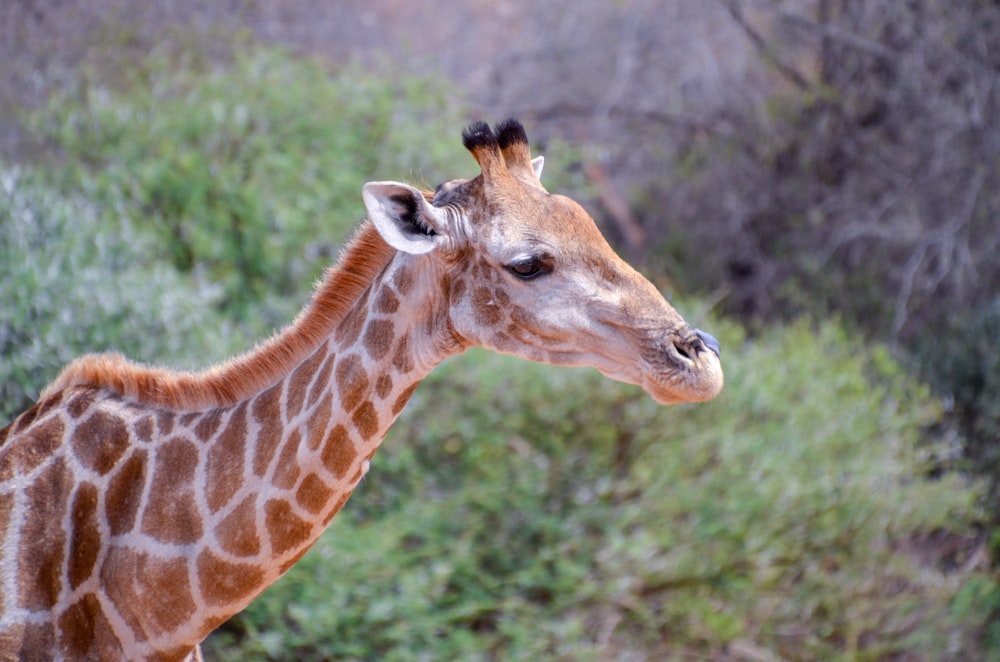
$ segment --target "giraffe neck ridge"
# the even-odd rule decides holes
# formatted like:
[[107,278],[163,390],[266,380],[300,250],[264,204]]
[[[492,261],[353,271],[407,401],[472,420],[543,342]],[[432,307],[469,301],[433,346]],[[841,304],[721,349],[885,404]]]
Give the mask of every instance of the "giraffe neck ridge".
[[60,391],[77,386],[107,388],[137,403],[191,410],[232,405],[270,386],[304,360],[331,332],[343,319],[376,277],[387,266],[395,252],[380,236],[368,221],[356,233],[335,267],[329,270],[315,292],[311,301],[291,324],[267,341],[247,353],[201,372],[188,372],[149,367],[131,362],[117,353],[86,355],[69,364],[57,378],[41,393],[40,402]]

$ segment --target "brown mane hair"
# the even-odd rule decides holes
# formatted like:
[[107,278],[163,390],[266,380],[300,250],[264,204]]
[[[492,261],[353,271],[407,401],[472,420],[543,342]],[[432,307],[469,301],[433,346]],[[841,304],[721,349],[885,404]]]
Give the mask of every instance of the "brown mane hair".
[[133,362],[116,353],[86,355],[71,362],[41,394],[39,402],[70,387],[107,388],[131,400],[179,409],[193,410],[232,405],[248,398],[272,385],[302,362],[337,326],[379,273],[386,267],[395,252],[381,237],[370,222],[365,222],[357,231],[335,266],[327,271],[309,303],[287,327],[246,353],[201,372],[187,372],[147,366]]

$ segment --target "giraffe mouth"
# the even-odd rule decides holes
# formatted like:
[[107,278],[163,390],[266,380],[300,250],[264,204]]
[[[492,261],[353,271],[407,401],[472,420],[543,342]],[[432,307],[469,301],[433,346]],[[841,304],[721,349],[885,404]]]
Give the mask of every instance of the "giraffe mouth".
[[720,359],[721,350],[718,341],[709,334],[699,330],[690,330],[678,338],[673,331],[654,338],[647,337],[638,343],[643,349],[629,359],[625,347],[633,343],[607,342],[598,354],[602,360],[590,363],[581,360],[564,362],[570,365],[592,365],[608,378],[641,386],[657,403],[666,405],[688,402],[701,402],[713,399],[721,391],[724,379]]

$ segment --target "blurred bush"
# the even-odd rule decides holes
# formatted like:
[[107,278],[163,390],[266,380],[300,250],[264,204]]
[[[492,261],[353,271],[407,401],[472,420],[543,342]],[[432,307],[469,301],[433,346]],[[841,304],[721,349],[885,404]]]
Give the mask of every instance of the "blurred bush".
[[662,659],[755,652],[791,659],[954,659],[974,651],[985,604],[997,595],[992,580],[973,569],[977,491],[952,473],[931,481],[939,449],[918,442],[918,429],[940,413],[926,390],[910,382],[882,348],[860,348],[834,325],[795,324],[750,341],[723,325],[728,385],[719,400],[703,406],[658,407],[638,389],[609,382],[593,372],[548,368],[478,351],[449,362],[425,381],[377,457],[370,476],[316,547],[261,599],[209,640],[208,651],[221,659]]
[[[209,640],[208,651],[220,659],[590,659],[734,656],[762,659],[975,659],[983,630],[988,653],[1000,649],[1000,634],[985,621],[1000,603],[996,580],[979,569],[977,487],[946,471],[951,450],[921,439],[920,430],[942,416],[938,404],[875,344],[861,343],[834,323],[776,325],[752,339],[721,323],[728,385],[719,401],[696,407],[659,408],[635,388],[612,384],[591,372],[550,369],[478,352],[446,364],[419,389],[359,493],[312,552],[269,592]],[[115,86],[90,73],[35,118],[35,130],[62,150],[64,160],[41,171],[5,174],[0,216],[0,381],[10,414],[82,350],[115,349],[141,359],[201,366],[290,318],[348,230],[361,218],[360,186],[373,177],[435,181],[476,172],[457,138],[461,108],[438,83],[350,66],[334,68],[254,48],[219,64],[166,53],[136,63]],[[694,187],[713,202],[702,209],[682,196],[658,204],[732,222],[735,230],[689,224],[667,239],[692,249],[675,263],[689,271],[736,268],[723,248],[756,258],[760,248],[795,255],[803,272],[830,277],[814,288],[772,290],[766,277],[757,293],[795,298],[814,291],[820,316],[832,292],[887,309],[862,268],[827,273],[795,230],[817,224],[810,190],[788,174],[825,161],[782,140],[762,143],[748,130],[742,143],[694,134],[684,154]],[[882,264],[890,255],[838,241],[828,260],[865,267]],[[710,166],[741,147],[751,155],[731,161],[751,184],[739,190]],[[837,119],[853,106],[829,110],[817,97],[815,111]],[[769,274],[769,258],[750,264],[750,275]],[[979,228],[984,215],[974,212],[967,227]]]
[[[925,339],[918,347],[918,358],[929,378],[951,403],[950,414],[965,441],[965,449],[969,464],[988,476],[995,486],[1000,484],[1000,383],[1000,297],[990,304],[953,320],[948,332],[932,339]],[[994,508],[995,517],[1000,518],[1000,498],[995,489],[991,491],[990,503]]]
[[[135,63],[121,82],[110,88],[97,75],[81,75],[74,90],[54,97],[34,121],[35,130],[66,153],[64,179],[100,205],[154,233],[165,256],[183,273],[200,267],[223,288],[222,304],[238,315],[260,314],[262,299],[302,294],[364,214],[359,191],[365,181],[392,176],[437,181],[474,168],[459,139],[459,105],[451,102],[446,86],[424,77],[408,77],[351,66],[332,68],[271,49],[248,48],[221,65],[164,51]],[[291,307],[279,305],[270,323],[279,324],[302,303],[297,295]]]
[[52,189],[31,172],[8,168],[0,170],[0,421],[5,421],[29,406],[40,391],[68,361],[88,351],[120,351],[138,359],[190,366],[221,358],[247,342],[232,323],[213,313],[222,289],[199,277],[184,277],[158,258],[155,242],[125,218],[108,219],[114,210],[102,210],[80,196],[65,195]]

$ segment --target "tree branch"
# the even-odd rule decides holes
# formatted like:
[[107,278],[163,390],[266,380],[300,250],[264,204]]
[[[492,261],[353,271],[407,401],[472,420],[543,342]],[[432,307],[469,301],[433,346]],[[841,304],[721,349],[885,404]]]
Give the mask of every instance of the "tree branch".
[[897,52],[874,41],[862,37],[829,24],[821,24],[799,15],[788,12],[779,12],[779,18],[790,27],[798,29],[828,40],[834,41],[860,52],[884,60],[895,60]]
[[762,35],[748,23],[744,16],[739,0],[724,0],[724,4],[734,21],[745,33],[764,60],[773,66],[787,79],[799,89],[808,89],[810,85],[809,81],[798,71],[789,65],[781,61]]

